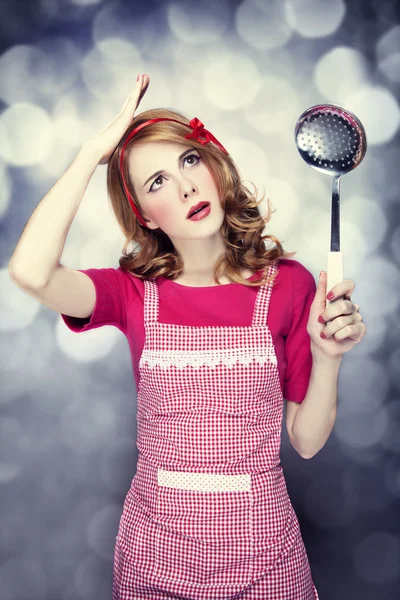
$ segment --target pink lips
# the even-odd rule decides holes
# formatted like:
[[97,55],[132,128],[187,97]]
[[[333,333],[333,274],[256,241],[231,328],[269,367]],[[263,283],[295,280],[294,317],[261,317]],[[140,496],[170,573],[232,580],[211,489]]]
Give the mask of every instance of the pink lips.
[[191,207],[188,213],[186,218],[190,218],[190,217],[195,211],[208,205],[210,204],[207,202],[200,202],[196,205]]
[[189,218],[189,220],[196,221],[202,220],[204,218],[210,214],[211,210],[211,206],[208,204],[209,205],[205,205],[200,211]]

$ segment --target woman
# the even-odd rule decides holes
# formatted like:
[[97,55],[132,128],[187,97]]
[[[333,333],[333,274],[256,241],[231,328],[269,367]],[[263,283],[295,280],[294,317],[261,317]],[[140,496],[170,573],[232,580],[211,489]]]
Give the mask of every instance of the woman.
[[[47,306],[59,311],[69,329],[79,332],[112,323],[128,337],[137,387],[137,470],[125,500],[116,541],[114,561],[113,600],[138,598],[305,600],[318,599],[296,515],[289,498],[279,457],[284,395],[286,399],[286,424],[291,443],[304,458],[312,457],[326,442],[335,423],[337,379],[342,354],[360,340],[365,330],[356,306],[349,301],[354,282],[340,282],[332,290],[348,298],[325,309],[326,276],[319,281],[316,295],[313,276],[298,262],[290,259],[275,236],[261,235],[269,216],[261,217],[256,200],[242,183],[235,164],[222,144],[196,119],[189,120],[172,110],[150,110],[131,119],[148,85],[149,77],[141,77],[118,117],[93,140],[84,145],[74,162],[40,203],[27,224],[10,262],[10,271],[16,283]],[[59,263],[68,230],[96,165],[108,163],[108,190],[113,209],[127,242],[118,269],[71,270]],[[320,337],[322,326],[316,321],[321,314],[327,322],[325,340]],[[266,249],[265,238],[275,241],[274,248]]]

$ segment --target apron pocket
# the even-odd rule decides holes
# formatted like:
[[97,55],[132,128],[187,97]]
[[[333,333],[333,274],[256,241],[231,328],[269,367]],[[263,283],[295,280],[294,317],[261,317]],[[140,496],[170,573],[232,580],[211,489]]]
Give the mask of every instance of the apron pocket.
[[[253,548],[252,539],[252,493],[250,476],[223,476],[219,479],[202,473],[196,485],[193,484],[196,474],[190,473],[190,477],[185,478],[185,474],[173,484],[181,487],[172,487],[165,485],[166,479],[162,476],[158,478],[157,505],[156,568],[155,573],[158,577],[206,585],[225,583],[247,584],[251,581]],[[193,488],[198,489],[184,489],[182,485]],[[209,491],[213,488],[219,491]]]

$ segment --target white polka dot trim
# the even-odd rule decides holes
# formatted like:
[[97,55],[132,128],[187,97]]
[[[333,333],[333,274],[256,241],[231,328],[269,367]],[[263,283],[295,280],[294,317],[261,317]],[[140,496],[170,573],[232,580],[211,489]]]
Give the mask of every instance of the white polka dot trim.
[[179,489],[202,491],[245,491],[251,489],[251,474],[229,475],[225,475],[209,473],[170,471],[158,469],[158,484],[161,486]]

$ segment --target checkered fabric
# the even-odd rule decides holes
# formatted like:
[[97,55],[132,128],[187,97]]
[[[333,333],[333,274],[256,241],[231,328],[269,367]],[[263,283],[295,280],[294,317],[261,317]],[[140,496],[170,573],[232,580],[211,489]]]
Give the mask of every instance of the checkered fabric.
[[[267,321],[273,282],[258,289],[251,326],[197,327],[159,323],[159,299],[156,279],[145,280],[144,316],[145,343],[139,365],[140,373],[137,414],[137,445],[139,453],[136,473],[125,500],[116,541],[114,560],[113,600],[167,599],[188,600],[318,600],[297,517],[290,501],[279,457],[283,411],[283,400],[274,345]],[[267,270],[271,276],[277,267],[276,261]]]

